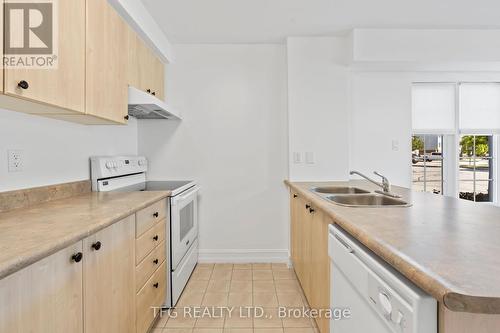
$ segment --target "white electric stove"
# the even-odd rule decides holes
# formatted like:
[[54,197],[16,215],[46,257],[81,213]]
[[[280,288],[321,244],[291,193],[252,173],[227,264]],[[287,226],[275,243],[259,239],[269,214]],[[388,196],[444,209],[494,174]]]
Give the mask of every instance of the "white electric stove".
[[169,260],[167,276],[169,280],[166,284],[171,287],[167,289],[167,295],[164,306],[169,307],[175,306],[198,260],[198,218],[197,207],[199,187],[195,181],[156,181],[146,180],[148,162],[145,157],[137,156],[99,156],[90,158],[92,187],[93,191],[172,191],[169,200],[169,223],[167,223],[167,234],[171,236],[166,249]]

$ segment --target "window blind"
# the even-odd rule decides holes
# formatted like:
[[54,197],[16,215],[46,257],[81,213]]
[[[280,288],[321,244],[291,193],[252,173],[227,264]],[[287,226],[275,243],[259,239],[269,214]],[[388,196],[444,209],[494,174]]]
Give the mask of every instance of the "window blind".
[[477,134],[500,133],[500,84],[496,83],[461,83],[459,86],[459,128],[461,133],[470,134]]
[[456,125],[455,120],[456,107],[455,85],[446,83],[416,83],[412,85],[412,123],[413,133],[420,134],[454,134]]

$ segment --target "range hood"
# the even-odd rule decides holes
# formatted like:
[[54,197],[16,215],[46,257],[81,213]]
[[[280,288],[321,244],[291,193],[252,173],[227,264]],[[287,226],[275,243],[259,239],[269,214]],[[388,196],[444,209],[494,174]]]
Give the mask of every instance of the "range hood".
[[150,94],[129,86],[128,91],[128,114],[138,119],[166,119],[181,120],[180,114],[165,103],[165,102]]

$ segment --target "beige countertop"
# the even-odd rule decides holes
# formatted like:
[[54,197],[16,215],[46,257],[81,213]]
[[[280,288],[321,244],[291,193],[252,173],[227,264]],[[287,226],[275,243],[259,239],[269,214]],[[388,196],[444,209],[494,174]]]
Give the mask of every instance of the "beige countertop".
[[19,270],[80,240],[124,218],[149,205],[170,195],[169,191],[149,191],[145,192],[91,192],[60,200],[51,201],[24,208],[16,209],[0,213],[0,279]]
[[399,194],[414,205],[410,207],[374,208],[355,208],[336,205],[310,191],[311,187],[323,185],[349,185],[371,190],[377,189],[366,181],[309,183],[286,182],[293,192],[298,194],[331,217],[333,221],[370,249],[422,289],[430,294],[452,311],[495,314],[500,314],[500,207],[487,204],[480,204],[434,194],[414,192],[400,187],[393,187],[393,191]]

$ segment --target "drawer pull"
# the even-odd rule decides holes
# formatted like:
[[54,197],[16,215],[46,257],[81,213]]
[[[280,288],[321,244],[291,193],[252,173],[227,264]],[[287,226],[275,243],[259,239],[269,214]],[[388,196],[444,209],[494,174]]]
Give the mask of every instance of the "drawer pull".
[[154,241],[158,241],[159,237],[158,235],[155,235],[153,238]]
[[29,87],[29,85],[27,81],[23,80],[18,83],[18,87],[24,90],[28,89]]
[[152,92],[152,95],[156,95],[156,93],[154,92]]
[[156,266],[159,262],[159,259],[154,259],[153,262]]
[[77,263],[81,261],[83,257],[83,254],[80,252],[77,253],[72,255],[74,256],[71,257],[72,261],[73,261]]
[[293,198],[297,198],[299,196],[297,194],[293,194]]
[[147,89],[146,91],[147,93],[151,93],[151,89]]
[[159,287],[159,283],[157,282],[154,284],[153,285],[154,288],[158,288]]
[[96,251],[100,250],[102,245],[100,241],[95,242],[94,245],[93,243],[91,247]]
[[186,246],[190,243],[190,240],[187,240],[186,244],[185,242]]
[[156,212],[152,215],[156,218],[160,217],[159,216],[159,212]]
[[305,207],[307,209],[311,208],[312,207],[308,204],[306,204]]

